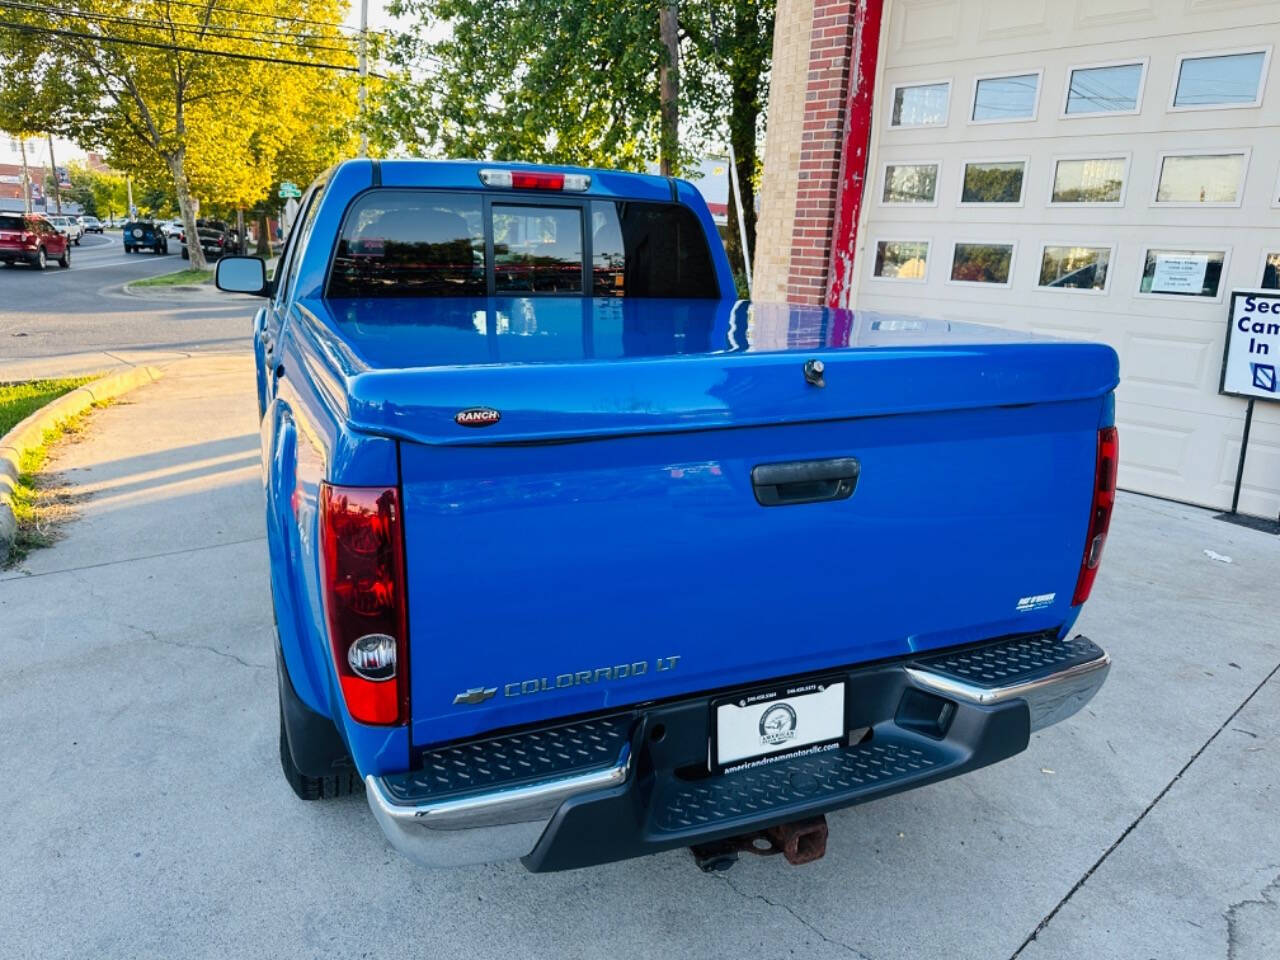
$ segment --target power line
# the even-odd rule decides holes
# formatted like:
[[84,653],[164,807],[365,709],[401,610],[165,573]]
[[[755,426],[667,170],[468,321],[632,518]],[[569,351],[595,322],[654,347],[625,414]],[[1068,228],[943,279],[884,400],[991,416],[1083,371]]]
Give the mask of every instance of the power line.
[[41,27],[0,20],[0,29],[8,29],[21,33],[57,36],[125,46],[130,46],[175,52],[184,52],[213,57],[295,66],[318,69],[328,69],[352,73],[357,72],[357,67],[313,61],[298,60],[239,52],[206,50],[196,47],[134,39],[118,38],[49,27]]
[[[358,28],[342,23],[267,13],[240,7],[223,6],[214,9],[232,13],[238,13],[250,16],[280,22],[292,22],[320,26],[342,30],[358,31]],[[165,0],[170,5],[206,9],[210,6],[208,2],[196,2],[196,0]],[[368,31],[372,33],[385,31]]]
[[[213,23],[203,27],[193,23],[180,23],[111,14],[85,12],[52,6],[46,7],[17,0],[0,0],[0,7],[32,11],[57,17],[78,18],[89,21],[120,24],[197,36],[208,36],[252,42],[269,42],[268,37],[277,44],[282,44],[316,34],[296,34],[264,31]],[[344,53],[354,53],[351,47],[311,43],[299,43],[295,45],[311,50],[326,50]]]

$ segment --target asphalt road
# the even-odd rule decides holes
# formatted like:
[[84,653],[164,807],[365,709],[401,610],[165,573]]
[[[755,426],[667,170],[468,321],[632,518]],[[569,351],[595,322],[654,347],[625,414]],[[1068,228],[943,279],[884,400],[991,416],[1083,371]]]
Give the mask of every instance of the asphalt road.
[[0,954],[7,958],[464,958],[468,960],[826,960],[846,957],[867,960],[1112,960],[1273,960],[1280,955],[1280,630],[1280,538],[1220,522],[1205,510],[1122,494],[1098,583],[1078,626],[1115,658],[1107,684],[1084,712],[1035,735],[1024,754],[969,775],[833,814],[827,857],[805,868],[750,856],[724,876],[703,876],[684,850],[565,874],[529,875],[517,863],[434,872],[416,868],[387,847],[362,797],[309,805],[294,798],[278,767],[276,685],[251,357],[244,353],[175,361],[162,380],[95,414],[83,438],[62,448],[55,463],[78,498],[63,541],[0,575]]
[[179,245],[171,240],[170,255],[161,256],[145,252],[125,255],[118,230],[101,235],[86,235],[79,247],[73,247],[71,268],[64,270],[53,264],[43,272],[22,265],[0,268],[0,362],[107,351],[140,350],[191,352],[213,349],[245,348],[253,310],[243,297],[194,297],[175,293],[171,299],[144,299],[124,293],[123,286],[129,281],[182,269],[188,264],[178,256]]

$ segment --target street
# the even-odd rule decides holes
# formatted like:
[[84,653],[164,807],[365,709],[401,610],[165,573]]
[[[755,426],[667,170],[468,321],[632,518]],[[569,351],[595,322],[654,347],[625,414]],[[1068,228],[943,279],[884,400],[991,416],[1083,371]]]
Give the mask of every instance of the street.
[[[251,312],[233,298],[202,297],[152,290],[146,299],[122,291],[127,282],[183,269],[189,264],[178,257],[179,244],[172,240],[167,257],[144,252],[125,255],[118,231],[108,231],[103,235],[87,234],[72,252],[72,266],[65,271],[54,264],[42,272],[24,266],[0,267],[0,379],[5,379],[4,362],[132,350],[193,351],[241,347],[247,340]],[[111,365],[112,358],[99,356],[89,360],[90,368]],[[74,372],[63,362],[54,372]]]
[[[827,857],[804,868],[750,856],[726,875],[702,876],[685,850],[576,872],[532,876],[516,863],[434,872],[415,868],[388,848],[362,797],[307,805],[293,797],[278,766],[276,686],[251,358],[243,351],[172,361],[160,381],[93,415],[87,435],[63,448],[53,465],[80,499],[63,541],[0,574],[0,618],[9,654],[0,670],[0,773],[14,786],[1,801],[0,941],[13,957],[204,957],[769,958],[1274,958],[1280,948],[1280,833],[1275,813],[1280,715],[1279,557],[1273,536],[1216,521],[1208,511],[1135,495],[1121,495],[1102,574],[1078,628],[1107,647],[1115,661],[1108,683],[1086,712],[1035,735],[1026,753],[977,773],[833,814]],[[204,318],[203,347],[248,325],[244,306]],[[150,313],[147,324],[183,323],[179,311]],[[97,277],[147,267],[113,266]]]

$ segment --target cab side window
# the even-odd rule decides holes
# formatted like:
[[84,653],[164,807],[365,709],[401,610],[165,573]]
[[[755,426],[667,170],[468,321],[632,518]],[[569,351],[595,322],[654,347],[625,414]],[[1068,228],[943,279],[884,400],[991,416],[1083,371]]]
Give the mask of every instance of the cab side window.
[[277,289],[277,307],[283,306],[291,298],[302,256],[314,224],[324,186],[316,187],[300,212],[294,226],[287,253],[288,260],[284,275]]

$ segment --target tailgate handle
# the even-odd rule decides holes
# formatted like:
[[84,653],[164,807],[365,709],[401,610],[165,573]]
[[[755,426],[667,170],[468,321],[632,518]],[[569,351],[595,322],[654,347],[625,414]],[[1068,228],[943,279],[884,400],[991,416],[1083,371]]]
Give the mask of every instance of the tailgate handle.
[[752,484],[757,502],[764,506],[775,506],[847,499],[854,491],[860,471],[859,461],[850,457],[759,465],[752,469]]

